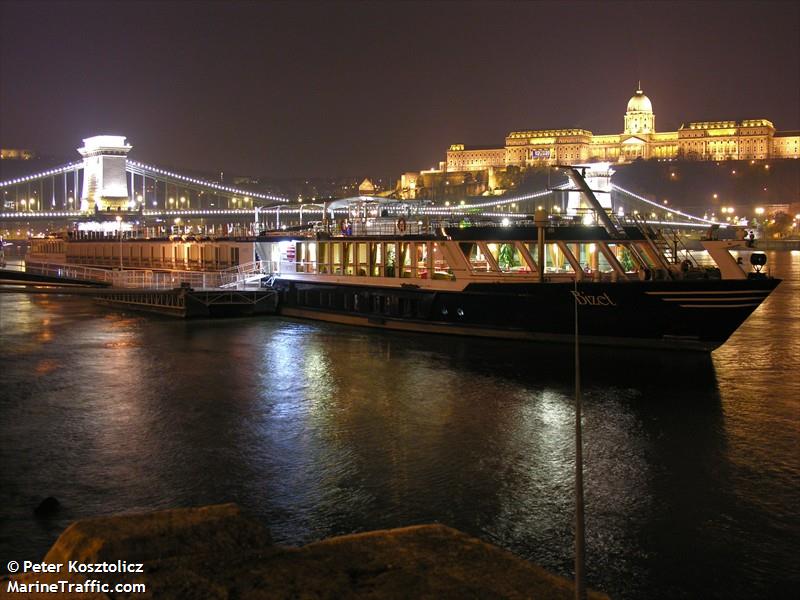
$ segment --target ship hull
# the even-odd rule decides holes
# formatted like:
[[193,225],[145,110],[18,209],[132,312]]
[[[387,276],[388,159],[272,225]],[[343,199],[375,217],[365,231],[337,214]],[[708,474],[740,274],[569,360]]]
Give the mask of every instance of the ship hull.
[[742,280],[706,280],[578,283],[577,290],[573,283],[512,283],[470,284],[462,291],[440,291],[409,286],[391,287],[278,279],[272,285],[280,291],[279,312],[286,316],[393,330],[521,340],[537,342],[571,342],[574,338],[574,309],[577,301],[581,339],[583,344],[701,351],[710,352],[722,344],[766,298],[781,280],[767,278]]

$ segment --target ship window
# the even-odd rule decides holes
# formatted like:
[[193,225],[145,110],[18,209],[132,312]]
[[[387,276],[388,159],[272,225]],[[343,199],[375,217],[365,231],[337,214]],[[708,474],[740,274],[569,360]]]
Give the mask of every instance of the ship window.
[[354,275],[354,244],[350,242],[346,242],[342,244],[343,248],[343,264],[344,274],[349,275]]
[[574,273],[574,269],[564,253],[556,243],[545,244],[545,272],[550,273]]
[[329,243],[325,242],[318,243],[317,253],[318,251],[317,262],[317,269],[319,273],[329,273]]
[[397,242],[390,242],[385,244],[385,277],[396,277],[397,253]]
[[578,243],[567,245],[580,266],[587,272],[591,272],[599,270],[599,263],[598,256],[600,253],[595,243]]
[[367,276],[369,268],[368,257],[368,244],[364,242],[355,243],[357,275],[362,276]]
[[513,272],[528,272],[530,271],[518,248],[514,242],[509,243],[488,243],[487,248],[497,263],[501,271],[506,273]]
[[383,276],[381,271],[383,264],[383,249],[381,243],[371,243],[369,246],[369,262],[370,266],[369,273],[370,276]]
[[644,262],[646,267],[650,268],[654,268],[654,263],[651,257],[648,253],[648,250],[650,250],[646,244],[637,242],[633,245],[635,246],[639,256]]
[[488,261],[481,251],[480,247],[475,243],[469,242],[459,243],[459,246],[469,262],[471,267],[474,271],[485,272],[489,272],[491,267]]
[[597,256],[597,264],[596,269],[603,273],[609,273],[614,271],[614,268],[608,260],[605,255],[600,249],[600,247],[598,247],[596,252]]
[[416,276],[420,278],[428,278],[429,275],[428,270],[428,258],[427,243],[415,243],[416,267]]
[[342,243],[332,243],[332,256],[333,260],[332,267],[332,272],[335,274],[342,274]]
[[306,244],[302,242],[298,242],[296,246],[296,254],[295,258],[296,262],[295,268],[295,272],[304,272],[305,260],[305,250]]
[[625,272],[630,273],[638,271],[638,262],[629,248],[622,244],[613,244],[609,243],[608,247],[622,267]]
[[434,241],[432,250],[433,268],[434,272],[433,279],[455,279],[452,269],[446,260],[442,246],[438,243]]
[[317,242],[309,242],[302,244],[303,250],[303,254],[301,258],[301,272],[316,273],[317,269]]
[[412,243],[404,242],[400,244],[400,257],[401,277],[406,278],[412,277],[412,264],[411,255]]

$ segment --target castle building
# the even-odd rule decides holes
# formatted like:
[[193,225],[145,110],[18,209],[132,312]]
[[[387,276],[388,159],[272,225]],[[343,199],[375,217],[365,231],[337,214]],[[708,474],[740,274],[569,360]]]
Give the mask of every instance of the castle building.
[[513,131],[506,136],[504,147],[466,146],[462,143],[449,146],[444,167],[446,171],[476,171],[513,166],[523,167],[556,164],[582,163],[595,161],[628,162],[638,159],[739,160],[782,158],[800,158],[800,131],[776,131],[773,123],[766,119],[689,122],[681,125],[677,132],[657,132],[652,102],[639,86],[629,101],[625,112],[623,133],[598,136],[585,129],[565,129]]

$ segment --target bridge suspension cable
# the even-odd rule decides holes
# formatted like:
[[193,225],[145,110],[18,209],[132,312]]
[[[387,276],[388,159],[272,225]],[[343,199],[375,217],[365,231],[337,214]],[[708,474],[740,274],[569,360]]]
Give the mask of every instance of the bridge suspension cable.
[[213,189],[217,191],[250,197],[259,199],[286,203],[289,201],[287,198],[231,187],[201,179],[180,174],[135,161],[127,160],[127,170],[138,175],[146,176],[151,178],[172,179],[185,183],[189,183],[200,187]]
[[70,172],[83,167],[83,161],[75,161],[77,162],[70,163],[44,171],[30,175],[0,182],[0,188],[2,188],[29,182],[40,179]]
[[668,208],[658,203],[643,197],[637,194],[612,183],[611,188],[619,192],[626,194],[631,197],[646,204],[653,206],[665,211],[702,223],[710,225],[715,225],[720,224],[715,221],[692,215],[676,209]]
[[[534,192],[509,196],[504,196],[495,200],[481,202],[468,204],[440,207],[425,207],[420,210],[423,214],[445,214],[460,213],[478,208],[483,208],[496,207],[544,197],[552,193],[554,190],[547,189]],[[569,184],[564,184],[556,187],[561,190]],[[488,212],[485,216],[491,216]]]

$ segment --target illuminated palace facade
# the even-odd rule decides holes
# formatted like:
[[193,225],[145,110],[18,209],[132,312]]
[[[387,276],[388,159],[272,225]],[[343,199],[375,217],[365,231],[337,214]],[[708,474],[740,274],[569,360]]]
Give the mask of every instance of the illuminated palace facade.
[[739,160],[782,158],[800,158],[800,132],[778,132],[769,120],[761,118],[738,121],[706,121],[685,123],[675,132],[657,132],[652,103],[639,86],[634,96],[629,100],[624,118],[624,129],[622,134],[596,135],[586,129],[563,129],[514,131],[507,135],[504,147],[472,147],[454,143],[448,150],[445,165],[446,171],[478,171],[493,168],[540,166],[551,164],[571,164],[595,161],[628,162],[638,159]]

